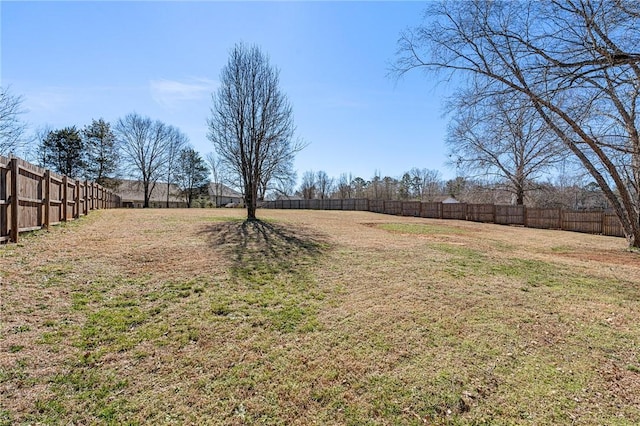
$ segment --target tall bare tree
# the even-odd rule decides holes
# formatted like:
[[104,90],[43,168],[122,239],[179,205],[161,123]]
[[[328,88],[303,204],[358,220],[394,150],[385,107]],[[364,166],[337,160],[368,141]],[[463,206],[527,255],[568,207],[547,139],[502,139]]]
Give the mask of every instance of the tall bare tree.
[[351,185],[353,188],[355,198],[361,198],[365,197],[365,192],[367,188],[368,183],[362,178],[361,177],[357,177],[353,179],[352,178]]
[[322,199],[329,198],[330,195],[333,189],[333,178],[330,178],[325,171],[319,170],[316,175],[316,182],[317,194],[318,198]]
[[302,174],[301,183],[299,191],[303,199],[315,199],[317,190],[316,176],[315,172],[311,171],[307,171]]
[[382,193],[382,183],[381,174],[380,170],[374,170],[374,175],[367,186],[369,191],[368,197],[375,200],[382,199],[381,195]]
[[247,46],[243,44],[236,44],[230,53],[229,61],[222,71],[220,78],[221,86],[213,96],[213,104],[208,122],[210,138],[223,167],[232,175],[243,189],[247,211],[247,218],[251,220],[256,218],[256,209],[260,189],[268,187],[270,181],[279,175],[291,171],[294,155],[304,147],[301,143],[293,141],[294,129],[292,108],[286,96],[279,87],[279,71],[271,65],[267,56],[256,46]]
[[408,172],[411,178],[413,191],[416,198],[418,198],[422,201],[433,201],[435,196],[439,195],[442,191],[443,182],[442,181],[440,172],[437,170],[432,170],[424,168],[422,169],[414,167]]
[[14,153],[22,146],[23,138],[26,128],[26,124],[20,120],[20,115],[24,112],[22,108],[22,98],[11,94],[8,88],[0,86],[0,155],[6,155],[10,153]]
[[163,174],[166,180],[167,189],[166,194],[166,206],[168,209],[170,205],[171,187],[177,180],[178,171],[182,167],[183,163],[181,157],[183,150],[187,148],[189,141],[188,137],[178,129],[172,126],[167,126],[166,132],[167,134],[167,146],[164,163],[164,172]]
[[528,101],[517,96],[502,96],[496,95],[486,98],[471,91],[466,91],[455,97],[450,106],[454,113],[448,131],[447,143],[449,147],[451,163],[470,177],[481,177],[496,182],[505,183],[505,189],[513,193],[516,205],[523,205],[526,192],[536,188],[535,182],[563,160],[565,149],[557,137],[540,117]]
[[343,199],[348,199],[352,198],[353,190],[352,184],[353,178],[351,174],[343,173],[339,177],[337,181],[336,189],[340,198]]
[[212,190],[212,196],[214,200],[214,206],[217,207],[219,197],[223,194],[221,193],[222,189],[223,179],[222,168],[220,158],[215,153],[211,152],[206,155],[206,161],[208,165],[210,171],[213,178],[213,182],[211,186]]
[[171,141],[171,127],[159,121],[153,121],[147,117],[143,117],[135,113],[131,113],[117,121],[114,129],[122,150],[122,157],[128,168],[129,175],[140,180],[142,184],[144,195],[144,208],[148,208],[151,195],[156,183],[161,176]]
[[401,36],[395,72],[399,75],[417,68],[435,72],[442,71],[450,78],[452,72],[461,74],[488,97],[511,95],[522,96],[590,174],[602,190],[620,220],[630,246],[640,247],[640,139],[638,111],[640,83],[640,3],[630,1],[590,0],[521,1],[517,2],[475,0],[464,2],[441,1],[428,6],[423,24]]
[[30,160],[41,167],[46,168],[47,160],[47,154],[48,148],[44,145],[44,141],[53,130],[52,126],[48,124],[44,124],[35,128],[33,134],[31,138],[33,141],[31,148],[27,154]]

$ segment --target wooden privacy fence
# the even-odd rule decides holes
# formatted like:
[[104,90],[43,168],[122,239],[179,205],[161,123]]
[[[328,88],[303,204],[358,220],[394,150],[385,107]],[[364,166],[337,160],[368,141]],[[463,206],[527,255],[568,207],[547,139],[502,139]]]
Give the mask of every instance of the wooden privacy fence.
[[78,218],[82,215],[87,215],[90,210],[120,207],[120,197],[101,186],[92,182],[75,180],[39,167],[18,158],[7,158],[0,155],[0,244],[8,241],[17,242],[19,233],[40,229]]
[[554,229],[622,237],[624,233],[621,225],[616,215],[602,211],[570,211],[562,209],[536,208],[508,205],[453,203],[445,203],[410,201],[391,201],[360,199],[329,199],[321,200],[280,200],[265,202],[262,208],[287,209],[353,210],[366,211],[394,215],[444,219],[454,219],[508,225],[516,225],[534,228]]

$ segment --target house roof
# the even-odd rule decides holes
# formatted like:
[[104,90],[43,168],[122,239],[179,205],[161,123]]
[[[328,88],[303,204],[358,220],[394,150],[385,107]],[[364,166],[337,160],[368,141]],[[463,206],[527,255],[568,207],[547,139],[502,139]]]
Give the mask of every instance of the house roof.
[[[116,192],[121,197],[122,201],[144,201],[144,195],[143,186],[141,181],[127,180],[121,180]],[[155,186],[151,193],[150,202],[167,202],[167,184],[164,182],[156,182]],[[169,202],[184,202],[184,199],[179,195],[180,191],[177,185],[171,184],[169,188]]]
[[441,202],[445,204],[452,204],[459,203],[461,202],[452,197],[448,197],[441,201]]
[[227,198],[243,198],[242,194],[223,184],[211,182],[208,189],[210,197],[215,197],[215,196]]
[[280,194],[275,198],[278,200],[303,200],[304,198],[300,196],[296,195],[290,195]]

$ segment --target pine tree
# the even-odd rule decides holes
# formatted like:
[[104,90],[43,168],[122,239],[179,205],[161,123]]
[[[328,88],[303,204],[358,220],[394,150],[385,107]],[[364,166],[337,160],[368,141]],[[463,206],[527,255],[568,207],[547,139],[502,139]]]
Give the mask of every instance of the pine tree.
[[83,132],[86,149],[86,165],[85,169],[87,178],[101,185],[108,187],[112,185],[118,168],[119,153],[115,136],[111,128],[109,123],[100,118],[99,120],[93,120],[92,123],[84,128]]
[[85,167],[85,149],[84,144],[80,132],[73,126],[49,132],[46,137],[42,142],[40,149],[44,166],[55,172],[74,178],[79,178]]
[[198,152],[191,148],[185,148],[180,151],[178,162],[177,180],[188,206],[190,208],[194,197],[208,185],[209,179],[209,168]]

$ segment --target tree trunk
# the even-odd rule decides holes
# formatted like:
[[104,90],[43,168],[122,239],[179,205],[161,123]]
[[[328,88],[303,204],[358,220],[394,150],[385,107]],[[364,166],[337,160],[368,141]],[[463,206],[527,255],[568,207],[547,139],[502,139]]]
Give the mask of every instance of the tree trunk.
[[525,197],[524,191],[522,187],[518,187],[517,189],[516,198],[516,204],[519,205],[523,205],[524,203],[524,195]]
[[634,223],[633,221],[634,226],[633,227],[632,234],[627,236],[626,235],[627,242],[628,241],[631,248],[640,249],[640,216],[639,218],[637,214]]
[[149,186],[148,182],[147,182],[143,184],[144,196],[144,201],[143,208],[148,208],[149,206]]
[[250,220],[255,220],[256,218],[256,209],[255,200],[251,195],[247,195],[246,197],[247,209],[247,219]]
[[247,185],[245,192],[245,199],[247,210],[247,220],[256,220],[256,207],[257,191],[257,187],[251,185]]

